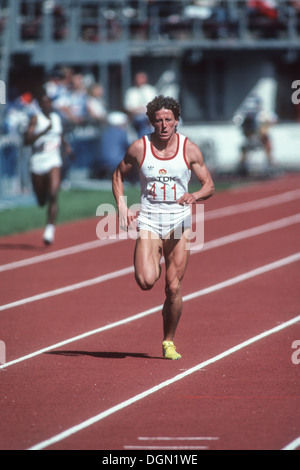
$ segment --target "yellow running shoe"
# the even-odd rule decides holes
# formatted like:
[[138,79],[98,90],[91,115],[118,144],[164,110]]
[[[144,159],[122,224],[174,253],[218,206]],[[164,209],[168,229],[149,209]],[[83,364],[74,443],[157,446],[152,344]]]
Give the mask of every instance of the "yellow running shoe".
[[181,358],[181,356],[180,354],[176,352],[176,347],[175,347],[173,342],[171,341],[163,341],[162,346],[163,354],[166,359],[176,360]]

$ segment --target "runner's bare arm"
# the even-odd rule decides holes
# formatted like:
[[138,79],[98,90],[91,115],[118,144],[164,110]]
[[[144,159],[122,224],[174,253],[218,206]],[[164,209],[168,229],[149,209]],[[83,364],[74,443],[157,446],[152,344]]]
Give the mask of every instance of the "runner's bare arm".
[[119,212],[120,226],[124,228],[128,228],[132,221],[136,218],[136,214],[131,213],[128,209],[124,195],[124,180],[127,175],[133,170],[133,168],[140,164],[143,154],[143,145],[141,139],[133,143],[129,148],[125,156],[118,166],[113,174],[112,181],[112,186],[114,197],[116,201],[118,212]]
[[203,156],[201,150],[192,142],[188,141],[187,144],[186,153],[188,162],[192,170],[198,179],[202,186],[200,190],[190,194],[186,193],[179,199],[178,203],[183,205],[186,204],[191,204],[208,199],[215,193],[214,184],[209,171],[206,166],[204,162]]

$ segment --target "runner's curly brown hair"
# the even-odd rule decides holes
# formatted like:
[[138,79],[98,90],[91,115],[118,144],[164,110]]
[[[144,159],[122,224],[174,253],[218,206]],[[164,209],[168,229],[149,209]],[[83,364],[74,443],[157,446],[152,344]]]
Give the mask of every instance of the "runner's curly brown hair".
[[178,101],[171,97],[166,97],[162,95],[160,95],[155,97],[152,101],[148,103],[147,107],[147,111],[146,114],[151,122],[153,122],[155,115],[156,112],[164,108],[172,111],[176,120],[179,120],[181,115],[181,110]]

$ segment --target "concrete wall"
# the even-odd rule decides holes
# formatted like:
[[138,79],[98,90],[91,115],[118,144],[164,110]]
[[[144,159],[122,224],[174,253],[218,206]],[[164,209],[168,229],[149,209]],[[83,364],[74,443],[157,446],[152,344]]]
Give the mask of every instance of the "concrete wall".
[[[200,124],[191,126],[181,126],[178,130],[187,136],[201,147],[202,143],[206,143],[208,139],[212,141],[215,151],[215,155],[213,159],[208,159],[209,166],[219,172],[230,172],[235,171],[239,161],[239,151],[243,138],[239,128],[233,124],[207,125]],[[300,123],[291,124],[279,123],[269,130],[272,139],[274,152],[274,160],[277,165],[286,170],[300,170]],[[249,162],[252,167],[259,169],[264,167],[265,160],[263,150],[252,151]]]

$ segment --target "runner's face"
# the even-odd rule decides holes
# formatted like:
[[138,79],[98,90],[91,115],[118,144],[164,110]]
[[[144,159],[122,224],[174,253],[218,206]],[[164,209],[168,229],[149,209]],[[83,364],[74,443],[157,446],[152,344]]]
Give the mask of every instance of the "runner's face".
[[152,123],[154,130],[155,134],[162,140],[169,139],[176,131],[176,127],[178,123],[174,116],[173,111],[163,108],[155,113],[155,117]]

